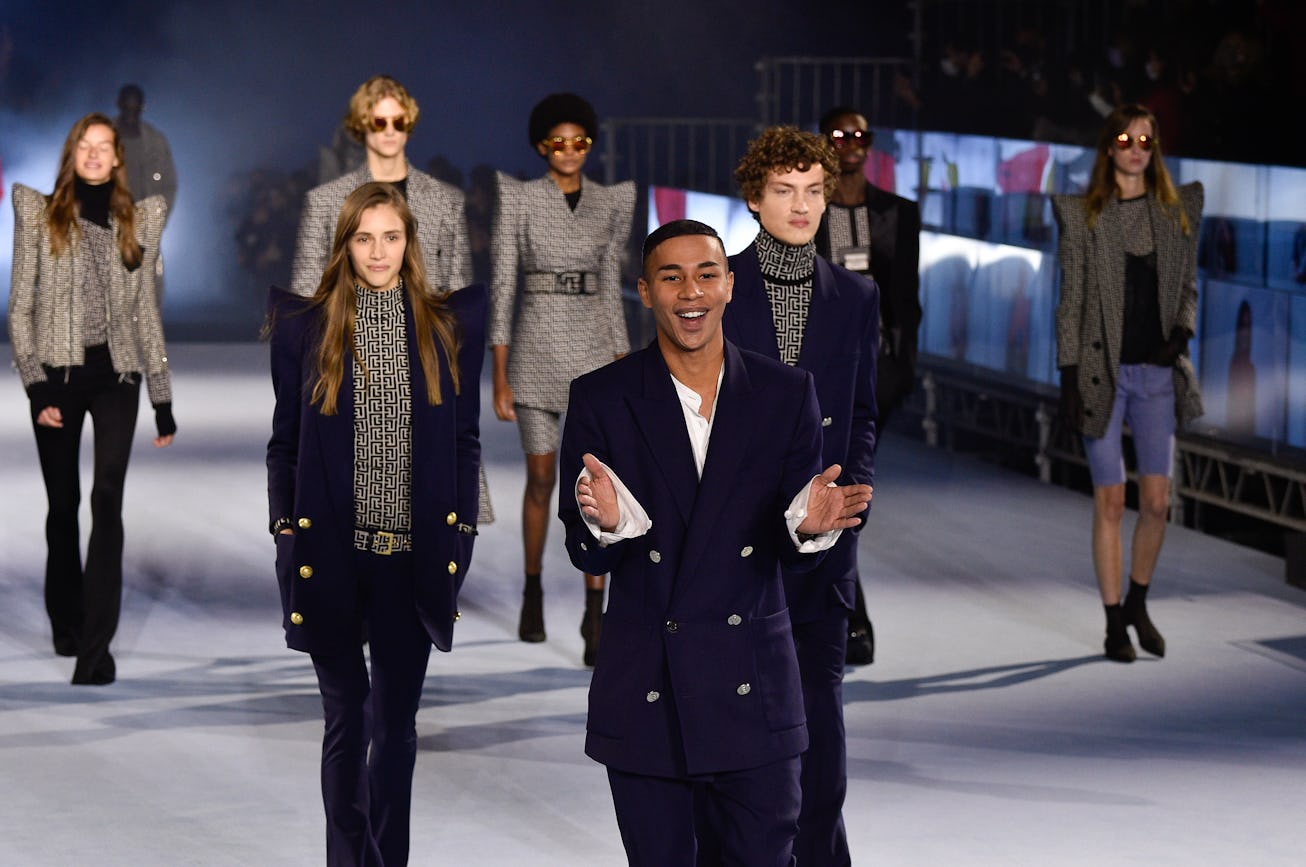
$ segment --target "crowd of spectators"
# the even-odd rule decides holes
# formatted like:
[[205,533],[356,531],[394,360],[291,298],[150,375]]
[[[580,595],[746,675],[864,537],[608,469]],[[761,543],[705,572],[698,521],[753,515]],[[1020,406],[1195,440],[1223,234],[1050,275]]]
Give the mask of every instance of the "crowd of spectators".
[[893,123],[918,120],[921,128],[1091,145],[1103,119],[1116,105],[1140,101],[1158,117],[1165,153],[1232,161],[1306,165],[1306,151],[1296,145],[1291,112],[1272,110],[1281,105],[1298,104],[1306,92],[1306,57],[1295,46],[1296,37],[1306,30],[1306,4],[1284,0],[1234,3],[1217,0],[1176,0],[1166,3],[1124,2],[1106,37],[1090,49],[1074,44],[1059,21],[1054,39],[1047,18],[1012,23],[1007,38],[996,40],[958,34],[940,36],[924,58],[918,84],[905,74],[896,81]]

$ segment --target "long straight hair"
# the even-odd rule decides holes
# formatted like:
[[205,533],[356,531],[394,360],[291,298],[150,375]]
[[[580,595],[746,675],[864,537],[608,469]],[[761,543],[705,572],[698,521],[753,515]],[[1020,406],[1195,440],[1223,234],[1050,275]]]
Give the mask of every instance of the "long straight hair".
[[46,220],[50,236],[51,254],[59,257],[69,248],[72,234],[75,230],[78,211],[75,196],[75,158],[78,145],[90,127],[100,125],[108,127],[113,132],[114,154],[117,164],[111,171],[110,180],[113,186],[109,201],[109,209],[117,224],[117,245],[123,262],[130,270],[139,266],[142,258],[142,250],[135,236],[135,209],[127,180],[124,154],[118,130],[112,120],[102,113],[94,112],[84,116],[73,125],[63,145],[54,191],[49,198]]
[[310,397],[325,416],[337,413],[339,391],[344,377],[344,359],[346,351],[351,354],[361,375],[368,375],[358,355],[355,339],[355,307],[357,294],[360,282],[349,256],[349,242],[358,230],[364,212],[371,208],[386,206],[393,208],[403,224],[406,244],[400,274],[412,310],[419,357],[426,384],[426,397],[430,405],[442,404],[438,343],[448,363],[455,394],[461,393],[457,351],[460,343],[455,319],[446,302],[447,295],[434,296],[429,289],[414,218],[403,196],[391,183],[371,182],[358,188],[348,196],[338,216],[330,259],[311,303],[322,311],[322,326],[317,353],[317,375]]
[[1143,174],[1147,191],[1155,196],[1165,210],[1176,216],[1184,235],[1190,232],[1190,223],[1163,159],[1160,132],[1156,118],[1147,108],[1138,104],[1126,104],[1116,108],[1106,118],[1098,139],[1096,155],[1085,200],[1088,226],[1092,227],[1109,199],[1119,192],[1111,154],[1115,146],[1115,138],[1137,119],[1149,122],[1152,132],[1151,159]]

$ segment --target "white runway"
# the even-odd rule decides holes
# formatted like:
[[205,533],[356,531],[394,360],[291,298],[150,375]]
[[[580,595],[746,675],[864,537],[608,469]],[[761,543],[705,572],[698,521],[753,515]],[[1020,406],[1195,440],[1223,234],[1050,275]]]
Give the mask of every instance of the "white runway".
[[[1170,531],[1149,603],[1170,655],[1124,666],[1101,659],[1103,621],[1089,562],[1089,498],[890,435],[881,449],[873,515],[861,539],[862,567],[879,644],[876,664],[849,672],[846,687],[850,785],[846,814],[855,865],[1299,865],[1306,856],[1306,593],[1283,583],[1283,560],[1179,528]],[[24,396],[15,375],[0,391],[0,793],[0,864],[6,867],[235,865],[258,867],[323,864],[323,824],[318,783],[320,707],[309,660],[283,646],[266,511],[264,456],[272,402],[264,345],[173,345],[178,438],[166,451],[151,448],[152,414],[143,411],[127,485],[125,606],[115,646],[119,681],[108,687],[71,687],[72,661],[54,656],[42,600],[44,498]],[[547,644],[525,645],[514,637],[520,590],[519,512],[523,471],[515,429],[494,420],[486,391],[482,436],[498,522],[482,529],[465,589],[453,654],[433,654],[418,728],[420,743],[414,798],[413,865],[620,865],[624,859],[602,768],[582,755],[588,671],[580,665],[581,579],[567,563],[558,524],[552,528],[545,572]]]

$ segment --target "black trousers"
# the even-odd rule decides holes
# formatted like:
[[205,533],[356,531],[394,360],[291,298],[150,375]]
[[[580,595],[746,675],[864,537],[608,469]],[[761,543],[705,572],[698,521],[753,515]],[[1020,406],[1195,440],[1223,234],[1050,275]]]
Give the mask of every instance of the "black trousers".
[[[84,366],[63,369],[45,368],[55,391],[51,401],[61,411],[63,427],[57,429],[35,424],[36,417],[44,407],[32,407],[32,419],[49,508],[46,522],[47,560],[45,580],[45,599],[56,649],[64,653],[77,652],[79,673],[112,671],[113,662],[108,650],[117,628],[121,608],[123,532],[122,511],[124,484],[139,405],[139,376],[122,377],[113,371],[107,346],[87,347]],[[94,466],[91,500],[91,531],[84,569],[81,557],[78,513],[81,499],[79,450],[86,416],[92,419]]]
[[415,722],[432,644],[416,612],[412,553],[385,556],[355,551],[354,558],[364,591],[359,603],[368,630],[371,668],[370,675],[361,644],[338,653],[312,655],[323,704],[325,724],[320,771],[327,830],[327,862],[330,867],[399,867],[408,863],[412,780],[417,750]]

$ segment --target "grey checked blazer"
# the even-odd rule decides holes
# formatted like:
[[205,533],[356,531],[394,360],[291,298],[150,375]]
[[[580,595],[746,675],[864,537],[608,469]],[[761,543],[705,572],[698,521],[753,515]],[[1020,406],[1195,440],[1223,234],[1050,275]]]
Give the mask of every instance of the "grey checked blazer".
[[[433,290],[448,292],[463,288],[472,282],[472,270],[464,210],[464,197],[461,190],[409,166],[406,189],[408,205],[416,220],[429,284]],[[309,297],[315,293],[327,265],[338,215],[346,198],[358,187],[373,180],[365,164],[355,171],[312,189],[306,194],[301,214],[291,279],[291,291]]]
[[[1060,232],[1061,289],[1056,315],[1058,347],[1057,366],[1078,365],[1078,382],[1085,406],[1084,435],[1100,438],[1105,432],[1113,407],[1122,340],[1126,261],[1118,199],[1109,199],[1090,230],[1083,196],[1053,196],[1053,205]],[[1189,234],[1184,237],[1177,217],[1149,194],[1148,205],[1157,252],[1158,291],[1163,335],[1168,337],[1176,326],[1195,334],[1197,309],[1196,260],[1204,193],[1200,182],[1179,187],[1180,203],[1190,222]],[[1199,388],[1190,358],[1184,353],[1174,364],[1175,412],[1180,426],[1201,415],[1203,411]]]
[[[51,254],[49,229],[46,223],[47,196],[22,184],[12,186],[15,217],[11,286],[8,304],[8,325],[14,360],[25,388],[47,379],[42,365],[53,367],[81,366],[84,362],[84,309],[81,303],[81,291],[89,266],[74,235],[68,248],[60,257]],[[167,207],[162,196],[152,196],[135,204],[135,233],[144,255],[140,266],[130,272],[118,259],[108,286],[108,347],[113,368],[119,374],[145,373],[151,404],[171,402],[170,372],[155,288],[155,269]],[[110,225],[116,238],[118,223],[111,216]]]
[[[498,176],[499,201],[492,236],[492,283],[489,345],[509,345],[508,377],[516,403],[553,412],[566,411],[570,380],[613,361],[616,355],[629,353],[629,344],[621,297],[621,267],[632,224],[636,190],[633,181],[607,186],[585,179],[578,207],[572,212],[561,190],[548,175],[525,183],[500,172]],[[522,274],[576,272],[597,275],[597,291],[591,295],[524,292],[514,321],[519,269]]]

